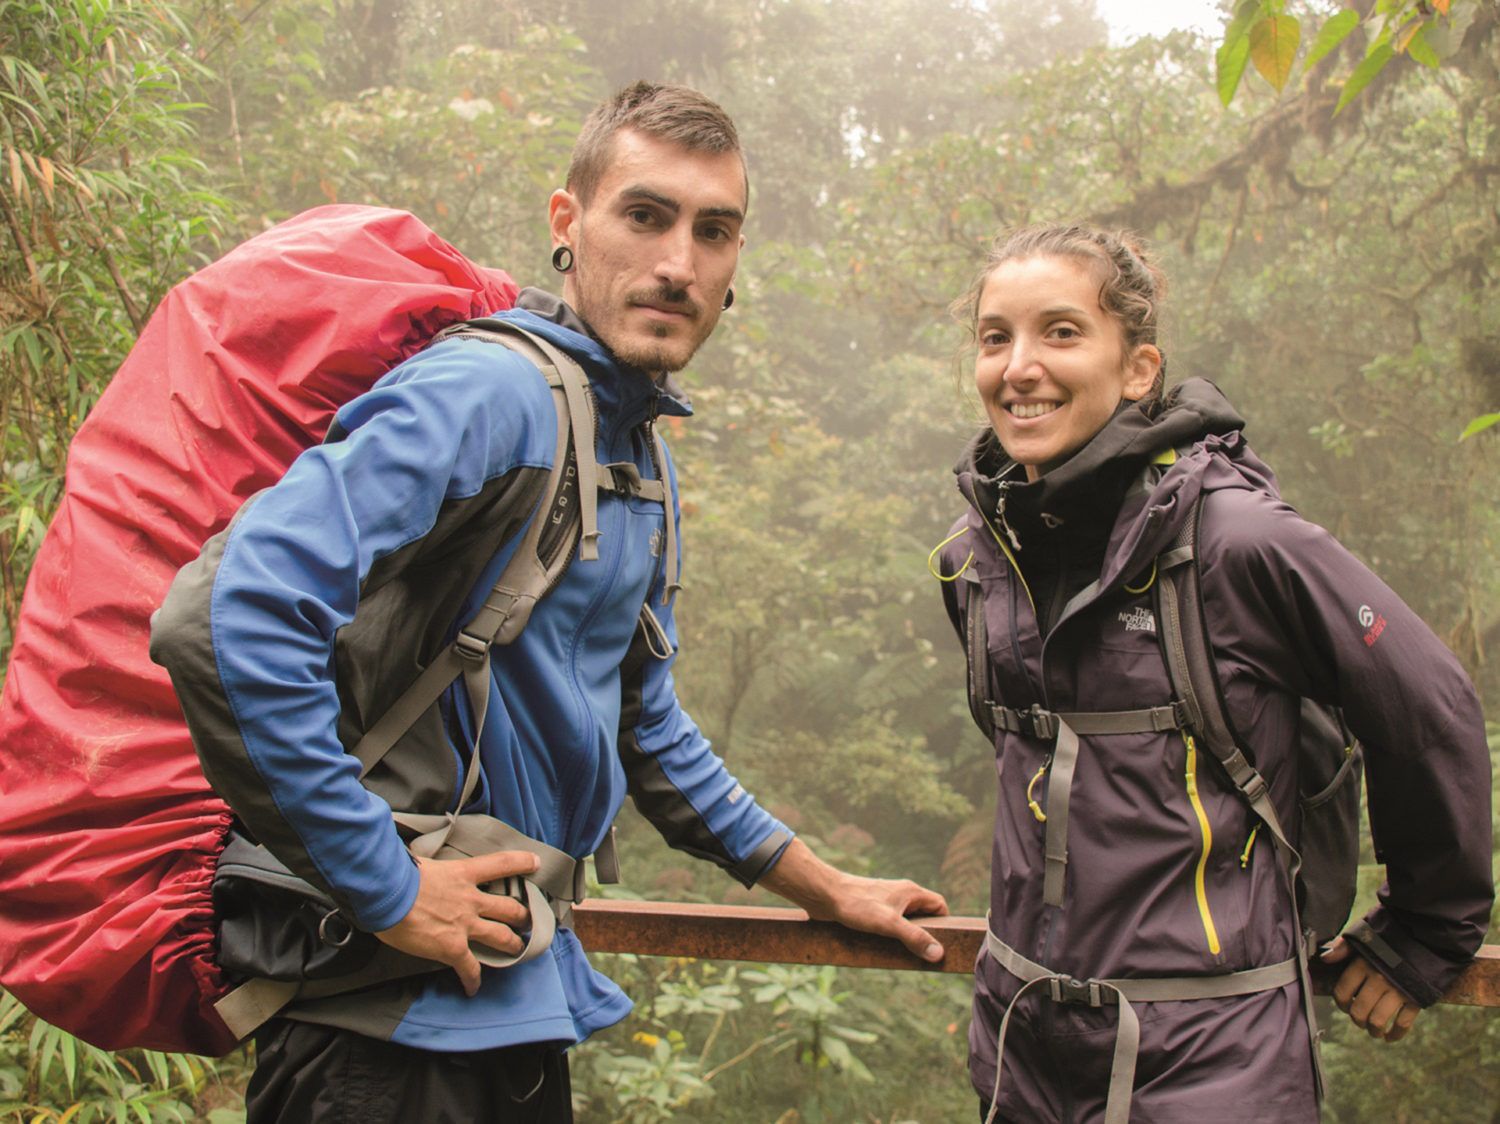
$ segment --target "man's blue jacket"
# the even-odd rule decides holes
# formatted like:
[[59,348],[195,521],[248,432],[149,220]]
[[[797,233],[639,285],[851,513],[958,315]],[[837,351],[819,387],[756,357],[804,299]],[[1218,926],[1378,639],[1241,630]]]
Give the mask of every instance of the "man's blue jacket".
[[[418,872],[392,822],[391,811],[454,811],[472,741],[472,716],[461,686],[455,685],[415,733],[433,748],[423,761],[395,752],[362,782],[349,748],[479,607],[536,510],[558,439],[553,394],[534,365],[508,348],[455,338],[416,354],[339,411],[328,441],[300,456],[277,485],[257,495],[176,579],[154,627],[153,656],[169,667],[207,775],[251,834],[296,873],[329,892],[361,929],[381,930],[404,918],[417,896]],[[489,706],[481,739],[482,782],[465,811],[487,813],[578,858],[600,846],[628,791],[672,845],[716,862],[749,885],[777,861],[792,834],[742,790],[677,701],[669,659],[651,654],[638,620],[647,596],[675,650],[676,630],[664,592],[663,505],[600,492],[598,560],[574,560],[514,643],[493,649]],[[589,966],[573,933],[562,929],[547,954],[511,969],[485,970],[479,995],[468,999],[451,970],[293,1009],[294,1016],[433,1050],[473,1050],[533,1041],[575,1042],[626,1015],[630,1000]],[[689,407],[640,371],[620,365],[555,298],[527,289],[517,310],[501,314],[573,355],[588,376],[598,419],[598,462],[629,461],[654,478],[648,427],[658,414],[686,415]],[[676,477],[668,462],[671,517],[678,518]]]

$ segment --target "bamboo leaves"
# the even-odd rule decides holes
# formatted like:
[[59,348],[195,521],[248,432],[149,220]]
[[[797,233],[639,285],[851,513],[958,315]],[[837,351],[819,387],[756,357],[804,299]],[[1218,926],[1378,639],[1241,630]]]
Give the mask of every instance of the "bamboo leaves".
[[190,269],[190,256],[211,242],[228,208],[206,188],[211,179],[205,164],[186,146],[193,140],[185,78],[202,70],[187,48],[192,36],[169,7],[110,0],[0,0],[0,286],[0,655],[7,648],[21,585],[42,530],[52,515],[69,441],[165,288]]

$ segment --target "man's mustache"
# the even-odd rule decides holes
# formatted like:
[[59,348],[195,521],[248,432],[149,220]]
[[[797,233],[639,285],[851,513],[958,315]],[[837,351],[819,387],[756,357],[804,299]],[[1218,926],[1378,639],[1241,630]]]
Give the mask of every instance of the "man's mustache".
[[663,286],[653,289],[628,292],[626,298],[629,304],[637,306],[647,305],[670,311],[679,312],[695,319],[699,314],[699,306],[690,299],[686,290]]

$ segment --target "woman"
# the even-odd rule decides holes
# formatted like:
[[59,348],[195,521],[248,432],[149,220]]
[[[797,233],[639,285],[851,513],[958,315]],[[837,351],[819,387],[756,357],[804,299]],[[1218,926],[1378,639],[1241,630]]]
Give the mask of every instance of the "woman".
[[[986,657],[970,657],[985,726],[993,723],[999,780],[988,943],[977,965],[970,1072],[987,1120],[1291,1121],[1317,1119],[1318,1083],[1287,857],[1265,820],[1278,818],[1294,847],[1298,837],[1298,722],[1303,697],[1341,706],[1366,750],[1370,820],[1390,877],[1373,912],[1321,954],[1341,967],[1335,999],[1370,1034],[1395,1041],[1456,977],[1481,942],[1491,907],[1489,757],[1476,695],[1454,658],[1409,608],[1335,540],[1280,501],[1272,473],[1247,447],[1240,418],[1211,383],[1191,378],[1165,395],[1156,326],[1164,280],[1139,245],[1086,227],[1024,229],[998,242],[962,307],[976,337],[975,383],[989,421],[955,469],[969,508],[939,552],[948,612],[966,645],[981,637]],[[1214,662],[1234,740],[1270,786],[1261,816],[1210,757],[1176,699],[1156,620],[1157,564],[1196,515],[1196,566]]]

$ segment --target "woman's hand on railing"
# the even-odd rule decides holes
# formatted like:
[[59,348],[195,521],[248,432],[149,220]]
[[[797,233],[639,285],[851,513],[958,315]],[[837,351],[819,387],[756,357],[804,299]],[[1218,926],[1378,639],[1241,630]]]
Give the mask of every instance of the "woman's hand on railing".
[[1367,961],[1355,954],[1348,942],[1338,936],[1320,958],[1324,963],[1333,964],[1348,962],[1331,991],[1336,1004],[1358,1026],[1375,1038],[1391,1042],[1398,1041],[1408,1033],[1420,1012],[1420,1007]]

